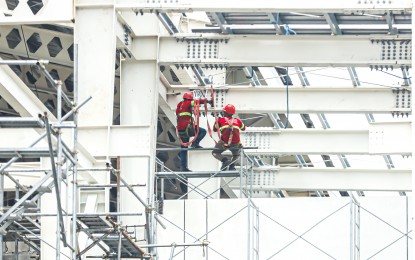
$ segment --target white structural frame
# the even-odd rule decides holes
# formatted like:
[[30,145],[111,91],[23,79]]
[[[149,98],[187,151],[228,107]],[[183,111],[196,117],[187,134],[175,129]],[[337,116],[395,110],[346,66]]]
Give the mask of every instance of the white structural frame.
[[[153,2],[120,0],[116,2],[80,0],[75,3],[77,22],[75,30],[82,37],[76,38],[81,47],[80,80],[86,87],[80,91],[84,98],[92,92],[96,95],[93,108],[88,110],[79,120],[84,129],[87,146],[84,150],[78,144],[77,129],[74,133],[73,151],[88,166],[94,166],[94,159],[91,155],[108,159],[115,156],[123,156],[121,164],[129,182],[135,180],[133,174],[138,169],[143,172],[147,187],[146,191],[138,191],[148,199],[139,199],[146,211],[146,237],[150,255],[157,255],[156,216],[160,216],[155,210],[154,185],[154,166],[155,162],[157,113],[159,94],[165,102],[167,94],[156,90],[159,83],[159,65],[174,66],[178,69],[199,65],[209,69],[237,66],[368,66],[374,69],[403,68],[413,65],[411,59],[382,58],[381,54],[386,44],[413,45],[412,36],[341,36],[334,38],[330,36],[224,36],[197,34],[177,34],[173,36],[160,36],[157,20],[150,18],[149,28],[139,28],[131,19],[138,13],[158,12],[215,11],[264,12],[363,12],[377,14],[387,11],[398,12],[412,9],[412,1],[405,0],[373,4],[364,2],[346,3],[339,1],[325,1],[311,2],[303,0],[247,3],[245,7],[238,7],[236,1],[213,1],[208,4],[200,0],[177,0],[170,3],[160,0]],[[412,155],[414,144],[411,135],[415,129],[406,122],[402,124],[373,124],[369,130],[346,131],[332,130],[296,130],[250,129],[244,134],[245,144],[258,146],[257,150],[249,151],[247,155],[264,154],[388,154]],[[355,184],[362,176],[370,180],[375,173],[379,180],[371,186],[363,186],[368,190],[392,190],[407,191],[411,190],[408,180],[411,174],[409,170],[358,170],[344,169],[348,176],[342,179],[341,171],[317,169],[267,169],[280,177],[279,186],[270,186],[270,190],[280,189],[359,190]],[[57,133],[57,161],[55,166],[51,129],[47,119],[51,115],[45,116],[49,149],[52,160],[52,169],[46,176],[54,175],[57,200],[60,205],[60,192],[59,188],[64,156],[74,165],[73,176],[73,194],[77,193],[77,157],[64,147],[60,128],[72,127],[61,123],[69,117],[61,115],[61,97],[70,102],[61,91],[61,83],[52,79],[53,86],[57,85],[58,100]],[[22,84],[8,68],[0,74],[1,95],[6,97],[20,114],[45,112],[44,107]],[[112,127],[113,81],[115,74],[112,67],[115,60],[113,50],[120,48],[132,57],[123,59],[122,82],[121,127]],[[362,112],[389,112],[408,113],[413,111],[407,107],[393,107],[392,101],[396,96],[388,91],[379,90],[385,103],[379,106],[373,100]],[[68,22],[71,17],[68,10],[63,20],[55,20],[51,12],[61,10],[55,3],[42,18],[24,18],[18,9],[14,18],[1,17],[5,24],[60,21]],[[354,197],[350,199],[351,212],[351,259],[359,259],[360,247],[356,226],[360,224],[353,209]],[[248,237],[248,259],[259,259],[259,237],[255,230],[260,227],[257,222],[250,227]],[[105,55],[103,64],[98,65],[102,78],[88,75],[90,63],[97,53]],[[260,212],[251,199],[252,192],[267,189],[263,186],[255,187],[252,173],[249,180],[248,205],[248,220],[250,224],[250,206]],[[88,36],[95,26],[99,31],[98,35],[103,44],[94,50]],[[123,149],[118,143],[137,135],[141,137],[132,144],[141,148]],[[298,113],[309,111],[316,112],[330,111],[328,102],[314,111],[306,107],[294,107]],[[256,108],[245,99],[237,108],[247,113]],[[241,90],[233,96],[231,89],[227,102],[231,102],[233,98],[240,100],[249,95]],[[64,238],[62,214],[59,209],[57,228]],[[73,228],[72,258],[76,258],[76,229]],[[263,106],[260,111],[285,111],[282,107]],[[61,254],[59,235],[56,235],[56,260]],[[78,202],[74,195],[72,216],[76,219]],[[352,96],[347,105],[335,112],[350,112]],[[324,89],[318,99],[329,99],[330,92]],[[305,183],[290,183],[293,176],[305,179]],[[307,177],[326,180],[320,187]],[[131,200],[126,196],[120,199],[127,209]],[[96,20],[101,14],[109,31]],[[133,30],[122,39],[126,24]],[[124,182],[134,197],[140,198],[131,186]],[[310,90],[300,89],[296,101]],[[80,105],[75,101],[71,112],[76,114]],[[179,244],[171,244],[170,258],[173,258],[174,248]],[[124,230],[119,228],[119,249]],[[395,133],[397,128],[404,131],[396,138]],[[93,150],[93,144],[101,140],[105,140]],[[255,44],[258,40],[266,47],[260,48]],[[87,175],[86,180],[93,182],[97,180]],[[139,76],[140,90],[137,86],[136,72]],[[74,128],[78,125],[78,118],[74,118]],[[330,144],[320,145],[323,138]],[[366,93],[359,98],[368,98],[370,94]],[[143,107],[150,111],[142,115]],[[304,42],[309,45],[309,49],[303,48]],[[245,52],[243,56],[239,55],[242,48]],[[103,117],[95,117],[100,111]],[[411,231],[402,234],[407,237]],[[344,52],[336,52],[339,47]],[[283,180],[289,175],[291,180]],[[5,219],[10,212],[0,218]],[[338,98],[334,104],[341,103]],[[353,94],[355,90],[345,92]],[[195,245],[207,245],[203,242]],[[363,106],[363,99],[358,104]],[[271,97],[270,93],[262,93]],[[295,139],[298,146],[293,145]],[[297,238],[301,238],[308,230]],[[397,177],[398,181],[392,182]]]

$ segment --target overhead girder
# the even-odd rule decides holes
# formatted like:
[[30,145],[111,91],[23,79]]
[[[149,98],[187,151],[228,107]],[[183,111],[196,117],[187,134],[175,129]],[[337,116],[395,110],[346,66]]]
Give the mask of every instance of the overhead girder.
[[[374,69],[384,69],[406,67],[411,67],[411,55],[407,54],[411,49],[411,36],[393,36],[389,35],[375,36],[366,35],[356,36],[339,35],[335,36],[267,35],[262,36],[254,35],[228,35],[224,36],[197,34],[177,34],[173,36],[160,37],[159,63],[185,68],[195,64],[208,68],[220,68],[232,66],[296,66],[305,67],[322,66],[345,67],[370,67]],[[142,46],[146,48],[151,46]]]
[[[246,149],[245,152],[250,155],[262,155],[323,154],[367,154],[371,155],[388,154],[412,155],[411,139],[411,122],[396,122],[392,123],[371,123],[368,130],[308,129],[276,129],[269,127],[248,127],[246,131],[241,133],[241,141],[245,147],[256,147],[256,149]],[[104,156],[145,157],[149,151],[150,141],[146,132],[149,126],[111,126],[109,130],[104,126],[97,126],[79,127],[79,140],[92,155],[97,157]],[[17,147],[24,147],[25,143],[21,136],[29,137],[35,133],[29,129],[0,129],[0,148],[6,148],[13,144]],[[101,142],[108,136],[109,142]],[[126,141],[131,145],[125,146]]]
[[382,14],[386,11],[404,11],[411,10],[412,6],[411,0],[389,1],[345,1],[339,0],[329,1],[319,0],[315,1],[301,0],[295,0],[291,1],[279,0],[270,1],[266,0],[247,1],[242,4],[237,0],[226,0],[228,1],[216,0],[207,1],[199,0],[177,0],[173,3],[160,0],[154,1],[150,1],[142,0],[138,1],[124,0],[118,0],[114,7],[119,10],[131,10],[137,12],[152,12],[156,11],[163,12],[194,12],[198,11],[213,12],[248,12],[252,13],[265,12],[292,12],[319,13],[323,12],[332,13],[350,13],[355,12],[362,13],[378,13]]
[[247,149],[246,152],[252,155],[276,155],[285,154],[289,155],[296,154],[368,154],[372,155],[385,154],[389,154],[412,155],[412,150],[411,143],[412,139],[410,122],[401,122],[397,123],[373,123],[369,125],[369,130],[342,130],[326,129],[322,130],[318,129],[280,129],[276,130],[269,127],[248,127],[246,131],[241,133],[241,141],[245,147],[257,147],[257,149]]
[[[0,37],[0,52],[16,55],[30,59],[46,59],[53,63],[70,67],[73,67],[74,39],[72,27],[66,28],[66,32],[61,32],[49,29],[26,25],[22,26],[18,25],[2,25],[0,28],[0,34],[5,37]],[[115,25],[115,33],[117,38],[116,47],[122,57],[128,59],[132,57],[132,54],[130,50],[131,40],[131,33],[123,20],[120,16]],[[52,46],[57,46],[53,48]]]
[[[341,169],[332,167],[322,168],[309,167],[303,168],[298,168],[280,167],[262,167],[254,169],[253,176],[254,182],[252,187],[253,191],[277,191],[281,190],[294,191],[334,190],[355,191],[412,191],[411,178],[411,169],[352,169],[354,168]],[[230,187],[234,189],[239,189],[239,180],[235,180],[234,182],[230,183]]]
[[[289,111],[292,113],[323,113],[327,112],[334,113],[393,113],[404,114],[411,113],[410,103],[411,97],[411,91],[406,89],[380,87],[306,87],[308,88],[289,86]],[[281,87],[272,87],[232,86],[215,89],[215,99],[223,99],[227,103],[235,105],[238,113],[267,112],[278,112],[282,113],[287,111],[286,95],[286,89]],[[180,101],[181,95],[167,95],[167,101],[171,109],[175,109],[176,104]],[[170,88],[176,93],[183,93],[191,89],[198,89],[196,85],[190,85]],[[396,105],[396,100],[401,101]],[[255,94],[255,99],[251,97]]]
[[0,10],[2,10],[0,17],[0,24],[36,24],[59,23],[68,23],[72,22],[74,18],[73,5],[73,0],[61,0],[57,1],[49,0],[45,0],[41,1],[0,1]]

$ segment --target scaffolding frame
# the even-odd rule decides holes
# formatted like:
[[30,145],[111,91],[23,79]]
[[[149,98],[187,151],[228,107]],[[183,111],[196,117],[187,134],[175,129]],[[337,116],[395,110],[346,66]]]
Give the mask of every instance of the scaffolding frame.
[[[49,62],[45,60],[8,61],[4,60],[0,61],[0,65],[33,65],[38,66],[46,78],[56,90],[57,96],[57,122],[53,123],[49,122],[48,111],[37,118],[10,118],[0,119],[0,127],[25,128],[45,128],[46,131],[35,140],[26,148],[13,148],[9,150],[0,151],[3,156],[11,156],[10,160],[0,168],[0,184],[3,191],[4,176],[8,177],[16,186],[16,203],[0,216],[0,237],[1,249],[3,242],[3,236],[8,233],[8,227],[14,223],[22,228],[27,232],[44,242],[56,251],[55,259],[60,259],[61,255],[71,259],[78,259],[80,251],[77,254],[77,230],[79,226],[77,222],[79,217],[97,217],[106,216],[110,221],[109,216],[124,216],[143,215],[139,213],[120,212],[119,207],[120,180],[125,184],[121,187],[127,187],[144,206],[148,208],[146,204],[120,176],[117,172],[109,163],[105,169],[79,169],[83,171],[109,171],[118,175],[117,189],[118,199],[117,213],[104,212],[100,213],[78,213],[78,200],[77,195],[79,187],[85,187],[89,185],[77,185],[78,179],[77,151],[78,133],[77,129],[78,119],[78,110],[88,102],[92,97],[87,98],[78,104],[77,53],[77,45],[75,45],[74,52],[75,61],[74,78],[74,101],[70,100],[62,90],[62,82],[53,78],[44,66]],[[29,229],[24,227],[18,222],[24,218],[29,219],[33,217],[46,217],[48,216],[57,217],[57,234],[55,247],[43,240]],[[49,157],[51,161],[51,169],[17,170],[5,170],[20,158],[25,157],[34,158]],[[42,194],[51,192],[54,188],[57,204],[57,213],[27,213],[27,209],[35,207],[39,210],[36,203]],[[72,171],[72,213],[68,213],[63,209],[61,199],[61,182],[67,183],[68,171]],[[45,172],[45,176],[30,189],[23,185],[9,173],[14,172],[37,172]],[[119,233],[119,242],[121,246],[122,237],[134,246],[141,253],[145,253],[132,240],[119,224],[112,223]],[[61,128],[73,128],[73,139],[72,150],[63,141]],[[72,216],[72,235],[70,245],[67,240],[63,216]],[[46,149],[33,148],[46,137],[48,146]],[[62,116],[62,99],[72,110]],[[63,245],[71,250],[71,258],[61,252],[61,240]],[[62,124],[73,114],[73,125]],[[30,240],[25,241],[22,236],[21,240],[33,248]],[[95,242],[81,252],[84,253],[94,246]],[[20,191],[26,192],[24,196],[17,198]],[[0,198],[3,211],[3,192]],[[109,187],[112,185],[102,185],[99,187]],[[121,255],[120,246],[117,255]],[[16,237],[16,247],[18,242]]]

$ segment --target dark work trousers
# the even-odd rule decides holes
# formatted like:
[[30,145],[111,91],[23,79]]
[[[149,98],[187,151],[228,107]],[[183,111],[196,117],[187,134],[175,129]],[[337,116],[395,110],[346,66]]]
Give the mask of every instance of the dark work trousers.
[[[189,142],[190,137],[192,137],[195,135],[193,131],[188,131],[186,134],[186,130],[178,130],[179,134],[183,143],[185,143]],[[180,167],[183,168],[187,168],[188,164],[188,160],[187,158],[188,152],[186,151],[180,151],[179,153],[180,163]],[[199,144],[201,140],[205,137],[206,133],[206,130],[203,128],[199,128],[199,132],[197,137],[195,141],[191,144]],[[181,145],[181,148],[188,148],[185,146]]]
[[[179,154],[180,162],[180,166],[181,170],[188,167],[188,152],[187,150],[185,151],[180,151]],[[178,130],[179,134],[183,143],[185,143],[189,142],[190,137],[191,137],[195,136],[194,131]],[[205,137],[206,133],[205,129],[199,127],[199,131],[198,135],[196,139],[193,143],[195,144],[199,144],[201,140]],[[180,182],[180,186],[183,192],[187,193],[187,180],[184,182],[186,183]],[[185,146],[181,145],[181,148],[188,148]]]
[[234,165],[237,164],[239,164],[238,160],[240,157],[240,156],[242,145],[241,143],[233,144],[228,145],[230,146],[225,146],[225,142],[222,140],[220,140],[215,146],[216,149],[213,152],[212,150],[212,154],[217,160],[221,161],[226,157],[222,155],[223,152],[229,149],[231,149],[232,157],[231,161],[232,161]]

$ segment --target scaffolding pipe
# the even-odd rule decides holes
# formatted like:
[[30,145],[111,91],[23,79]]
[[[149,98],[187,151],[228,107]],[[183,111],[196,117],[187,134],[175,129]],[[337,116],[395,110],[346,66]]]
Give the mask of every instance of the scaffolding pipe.
[[27,192],[28,191],[26,187],[20,184],[19,181],[15,179],[15,178],[8,174],[9,173],[3,172],[5,173],[1,174],[1,176],[5,175],[6,176],[14,183],[15,183],[18,188],[25,192]]
[[[142,213],[132,212],[110,212],[106,213],[76,213],[77,217],[83,217],[102,216],[142,216]],[[54,217],[58,215],[55,213],[23,213],[22,216],[33,217]],[[62,213],[63,216],[69,216],[74,214],[72,213],[66,213],[68,214]]]
[[[79,183],[78,188],[106,188],[117,187],[118,189],[118,186],[117,184],[80,184]],[[147,185],[139,184],[132,184],[134,185],[130,185],[130,187],[142,187]],[[120,188],[128,187],[125,185],[119,185]]]
[[[175,148],[156,148],[156,151],[206,151],[204,150],[213,151],[221,151],[224,149],[214,148],[215,147],[209,148],[182,148],[179,147]],[[232,150],[245,150],[258,149],[258,147],[244,147],[240,148],[228,148],[227,150],[231,151]]]
[[[57,151],[56,174],[54,177],[56,181],[55,185],[59,185],[55,192],[61,192],[62,170],[62,146],[61,131],[62,130],[58,129],[57,134]],[[63,95],[62,89],[62,85],[61,81],[55,81],[55,87],[57,91],[57,112],[56,110],[58,124],[61,124],[62,110],[62,99]],[[60,230],[62,235],[62,240],[65,247],[66,247],[66,235],[63,231],[62,226],[64,229],[64,224],[63,217],[59,216],[57,219],[57,230]],[[60,243],[59,234],[56,237],[56,244],[57,252],[60,251]],[[60,208],[58,204],[58,210],[61,212]],[[53,146],[49,145],[50,149]],[[60,196],[56,199],[61,199]],[[50,156],[53,156],[52,152]]]
[[13,169],[15,170],[10,170],[4,171],[5,175],[7,173],[26,173],[43,172],[49,172],[52,170],[50,169]]
[[[120,206],[120,201],[121,197],[120,192],[121,194],[120,184],[120,180],[121,176],[120,175],[120,171],[117,171],[117,185],[116,183],[117,191],[117,203],[116,208],[117,206],[117,212],[120,212],[121,211]],[[120,216],[117,217],[117,222],[120,222]]]
[[[0,213],[3,214],[4,200],[4,175],[1,174],[0,177]],[[2,255],[4,250],[3,249],[3,236],[0,232],[0,254]]]
[[50,62],[47,60],[0,60],[0,65],[36,65],[43,64],[47,64]]
[[121,256],[122,252],[121,250],[122,240],[121,230],[118,232],[120,232],[119,236],[118,245],[118,250],[117,259],[120,260],[121,260]]
[[239,173],[240,177],[239,186],[240,186],[239,193],[239,198],[242,198],[242,184],[243,170],[243,166],[244,166],[243,162],[244,156],[244,152],[241,152],[240,161],[240,166]]
[[109,168],[78,168],[77,170],[78,172],[83,171],[111,171],[111,169]]
[[77,112],[79,109],[80,108],[84,105],[90,100],[93,98],[90,96],[87,98],[78,105],[76,106],[70,111],[62,117],[62,121],[64,121],[68,118],[73,114]]
[[[27,189],[23,186],[18,183],[13,177],[3,172],[8,167],[13,163],[19,159],[21,158],[17,156],[16,156],[12,158],[5,164],[0,168],[0,174],[4,174],[10,179],[17,185],[19,185],[19,188],[27,192]],[[47,134],[48,133],[44,133],[38,137],[32,144],[30,144],[28,148],[30,148],[34,146],[44,138]]]
[[[134,247],[136,249],[142,254],[144,255],[145,253],[131,238],[126,232],[122,231],[121,232],[122,236],[128,240]],[[117,223],[116,223],[111,219],[107,216],[106,219],[108,221],[112,224],[115,229],[118,225]]]
[[[88,236],[88,238],[92,240],[93,241],[97,240],[92,234],[87,231],[89,230],[83,229],[82,229],[80,224],[76,223],[75,223],[79,228],[81,230]],[[99,247],[108,255],[110,254],[110,250],[109,252],[104,246],[99,243],[97,243],[98,247]],[[111,231],[113,231],[113,228],[111,228]],[[110,230],[106,230],[104,231],[108,231]],[[75,259],[77,258],[72,258]]]
[[[47,180],[52,176],[52,172],[50,172],[42,178],[42,180],[38,182],[18,201],[5,213],[0,217],[0,223],[1,223],[7,219],[17,208],[21,206],[21,204],[25,201],[37,191],[46,181]],[[1,227],[4,228],[4,226]]]
[[[47,79],[57,91],[58,93],[58,102],[59,104],[59,99],[63,98],[67,105],[70,107],[73,105],[71,101],[65,93],[61,92],[60,97],[59,96],[59,85],[62,85],[61,81],[59,80],[54,79],[47,70],[45,66],[44,65],[39,63],[38,66],[39,67],[40,67],[43,73]],[[57,112],[59,112],[58,110]],[[59,108],[59,105],[58,106]]]
[[[58,219],[57,222],[59,223],[60,229],[59,229],[62,236],[62,240],[66,248],[66,241],[64,227],[63,223],[62,210],[60,195],[60,192],[58,180],[58,173],[56,168],[55,163],[53,152],[52,142],[51,137],[52,136],[51,131],[50,125],[48,119],[46,111],[45,113],[45,118],[44,116],[46,126],[48,143],[49,145],[49,149],[51,156],[50,161],[51,159],[51,162],[53,177],[55,189],[57,204]],[[60,243],[57,243],[56,248],[56,254],[57,258],[55,259],[60,259]]]
[[174,243],[170,244],[156,244],[140,245],[141,248],[159,247],[183,247],[200,246],[208,246],[209,243],[210,242],[205,240],[201,243],[186,243],[178,244]]
[[[77,183],[77,174],[78,170],[77,161],[77,148],[78,130],[76,126],[73,131],[73,157],[74,159],[72,171],[73,172],[72,177],[72,235],[72,241],[71,239],[72,246],[75,250],[72,251],[72,259],[76,259],[77,251],[77,238],[76,234],[77,222],[76,224],[78,207],[77,202],[77,190],[78,192]],[[77,104],[78,100],[78,44],[74,44],[74,87],[73,106]],[[75,126],[79,125],[78,124],[78,115],[77,110],[72,109],[71,111],[74,111],[73,120]]]
[[112,231],[108,232],[107,232],[104,234],[99,238],[94,240],[93,243],[92,243],[78,254],[77,253],[76,258],[73,259],[77,259],[79,258],[85,253],[93,247],[98,244],[105,238],[109,235],[110,235]]
[[176,245],[177,244],[173,244],[170,246],[172,246],[170,255],[169,260],[172,260],[174,256],[174,252]]

